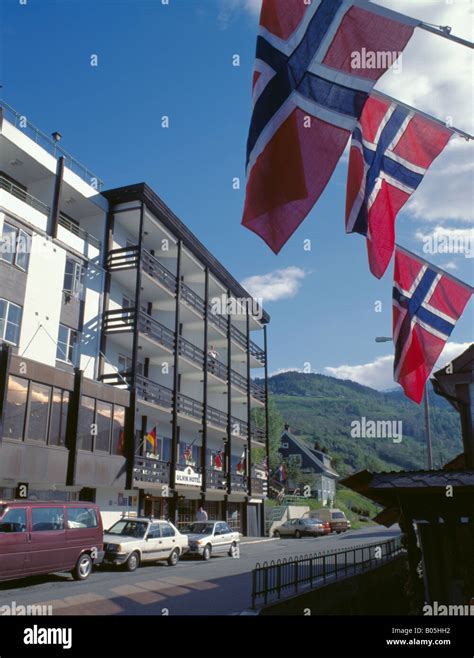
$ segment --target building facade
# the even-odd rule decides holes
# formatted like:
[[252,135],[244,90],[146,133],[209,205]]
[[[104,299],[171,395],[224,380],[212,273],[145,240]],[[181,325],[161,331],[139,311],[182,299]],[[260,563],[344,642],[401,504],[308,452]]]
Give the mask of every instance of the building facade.
[[11,107],[2,103],[0,138],[0,499],[18,495],[18,484],[27,484],[28,496],[94,500],[100,505],[106,526],[124,511],[151,514],[183,523],[193,519],[201,504],[211,518],[224,518],[243,533],[261,534],[267,482],[268,425],[267,390],[253,382],[254,373],[267,382],[266,330],[269,316],[145,183],[104,192],[101,181]]

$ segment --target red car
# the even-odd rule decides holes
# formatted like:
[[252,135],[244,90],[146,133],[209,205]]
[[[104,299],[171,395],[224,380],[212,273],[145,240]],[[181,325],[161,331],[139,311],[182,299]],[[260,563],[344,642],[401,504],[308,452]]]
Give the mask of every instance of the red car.
[[55,572],[71,572],[76,580],[84,580],[90,575],[93,565],[101,562],[104,556],[103,545],[103,529],[100,511],[97,505],[87,502],[71,502],[57,501],[41,502],[26,500],[24,501],[0,501],[0,581]]

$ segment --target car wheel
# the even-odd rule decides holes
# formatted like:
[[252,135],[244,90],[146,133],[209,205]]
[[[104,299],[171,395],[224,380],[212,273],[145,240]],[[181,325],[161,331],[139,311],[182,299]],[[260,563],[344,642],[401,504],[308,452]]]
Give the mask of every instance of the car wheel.
[[206,561],[210,559],[212,551],[211,544],[210,546],[209,544],[204,547],[202,558]]
[[296,530],[295,534],[295,538],[298,538],[298,540],[301,536],[301,534],[299,530]]
[[179,551],[178,549],[174,549],[170,555],[168,559],[168,565],[171,566],[176,566],[179,560]]
[[74,569],[72,573],[74,579],[79,581],[87,579],[91,572],[93,563],[91,558],[89,554],[83,553],[78,559]]
[[131,572],[135,571],[138,567],[140,563],[140,558],[139,553],[135,551],[129,556],[125,564],[125,567],[127,571]]
[[228,555],[233,558],[237,550],[237,543],[233,541],[229,550]]
[[273,532],[273,537],[278,538],[280,538],[280,532],[277,530]]

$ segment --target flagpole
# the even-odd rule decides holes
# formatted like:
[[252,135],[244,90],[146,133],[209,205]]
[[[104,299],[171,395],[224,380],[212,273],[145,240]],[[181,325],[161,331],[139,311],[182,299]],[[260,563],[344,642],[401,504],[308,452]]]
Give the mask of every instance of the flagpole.
[[388,101],[397,103],[398,105],[416,113],[455,133],[459,135],[468,141],[470,140],[474,140],[474,136],[453,126],[449,126],[439,119],[408,104],[398,100],[387,94],[376,89],[371,92],[371,95],[380,97]]
[[439,273],[447,277],[461,285],[467,289],[474,295],[474,287],[473,287],[449,273],[428,261],[422,257],[414,253],[403,247],[397,243],[395,243],[395,247],[399,250],[416,259],[423,262],[428,264],[430,268]]
[[451,34],[451,26],[437,26],[409,16],[376,4],[367,0],[353,0],[353,4],[371,12],[399,22],[417,27],[421,29],[469,48],[474,48],[474,43],[462,38]]
[[428,470],[433,470],[432,444],[429,411],[428,386],[428,384],[425,384],[424,392],[423,396],[424,408],[424,414],[425,432],[427,443],[427,466]]

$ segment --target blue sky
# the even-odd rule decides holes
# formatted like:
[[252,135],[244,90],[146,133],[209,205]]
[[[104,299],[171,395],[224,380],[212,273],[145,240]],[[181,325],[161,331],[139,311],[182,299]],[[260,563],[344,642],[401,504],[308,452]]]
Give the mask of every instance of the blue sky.
[[[368,271],[364,239],[344,233],[344,212],[347,163],[343,159],[315,208],[277,257],[257,236],[240,226],[245,191],[244,166],[246,140],[251,108],[250,86],[254,58],[258,0],[171,0],[167,6],[156,0],[28,0],[25,6],[17,0],[3,0],[1,69],[2,97],[46,132],[61,131],[63,146],[104,180],[106,189],[145,180],[240,281],[251,279],[253,290],[264,293],[266,308],[270,314],[270,370],[309,368],[313,371],[351,378],[379,388],[390,386],[392,344],[375,344],[374,336],[391,334],[391,267],[379,282]],[[471,102],[463,82],[471,70],[463,48],[442,43],[446,53],[441,56],[439,38],[424,34],[404,54],[404,69],[396,77],[391,73],[377,86],[440,117],[453,114],[455,125],[470,131]],[[443,154],[416,194],[411,209],[399,214],[397,241],[422,255],[422,237],[444,230],[472,231],[472,145],[458,142]],[[469,2],[460,1],[450,8],[444,0],[411,2],[411,14],[436,22],[451,24],[460,35],[469,21]],[[427,257],[472,284],[474,259],[460,254],[440,254]],[[472,299],[451,338],[444,362],[456,355],[473,336]],[[427,68],[432,52],[439,61],[434,72]],[[407,0],[398,0],[396,9],[409,12]],[[233,177],[241,178],[241,190],[233,190]],[[170,128],[161,128],[161,117],[169,116]],[[311,239],[312,251],[303,250],[303,240]],[[91,55],[98,55],[98,67],[90,66]],[[235,54],[240,56],[240,67],[232,66]],[[376,301],[382,301],[382,312],[375,312]],[[395,7],[393,0],[380,2]]]

